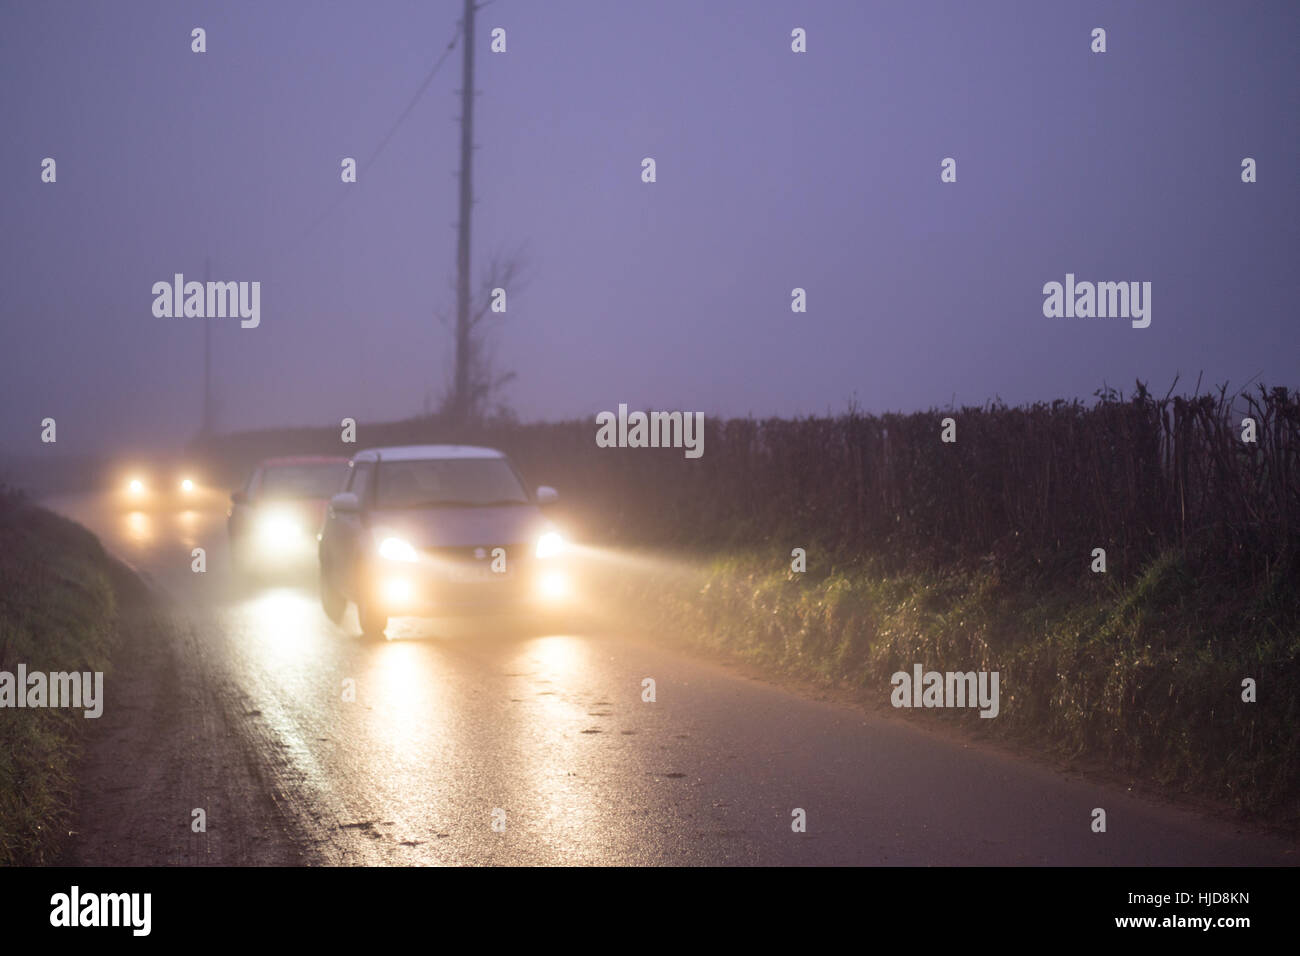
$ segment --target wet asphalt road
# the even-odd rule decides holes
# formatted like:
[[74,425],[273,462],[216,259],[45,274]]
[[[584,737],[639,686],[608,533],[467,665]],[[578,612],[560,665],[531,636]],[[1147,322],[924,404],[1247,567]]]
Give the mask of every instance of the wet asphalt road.
[[[124,514],[104,496],[76,496],[46,502],[99,534],[106,547],[146,576],[165,602],[160,626],[130,635],[106,688],[106,714],[93,730],[77,836],[69,862],[85,864],[704,864],[1003,865],[1294,864],[1294,846],[1278,838],[1158,803],[848,704],[810,699],[668,645],[624,635],[616,625],[557,634],[489,620],[396,620],[385,643],[360,639],[352,609],[336,627],[322,614],[310,578],[241,590],[227,572],[223,507],[215,494],[207,510]],[[207,573],[191,572],[191,548],[207,549]],[[1108,811],[1106,834],[1089,829],[1094,806]],[[206,814],[207,832],[194,833],[190,823],[197,807]],[[642,702],[642,680],[656,680],[656,702]],[[806,811],[807,832],[792,832],[793,810]],[[344,680],[354,681],[355,702],[344,701]]]

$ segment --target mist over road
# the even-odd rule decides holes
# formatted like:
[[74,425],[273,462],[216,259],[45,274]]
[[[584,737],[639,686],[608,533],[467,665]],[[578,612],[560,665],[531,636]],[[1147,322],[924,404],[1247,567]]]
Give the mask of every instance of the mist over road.
[[[386,643],[361,640],[351,608],[338,628],[321,611],[311,579],[251,589],[237,587],[228,570],[223,509],[122,514],[105,495],[79,495],[44,502],[99,534],[106,547],[146,576],[165,601],[165,624],[157,633],[128,635],[105,687],[105,714],[91,730],[72,862],[80,864],[788,864],[957,864],[1214,865],[1295,863],[1294,848],[1284,841],[976,747],[843,703],[814,700],[607,625],[592,633],[545,633],[489,620],[393,620]],[[1093,807],[1106,808],[1109,832],[1095,835],[1089,827]],[[191,571],[193,547],[207,549],[207,572]],[[795,808],[807,811],[807,833],[790,829]],[[645,677],[656,680],[656,702],[640,699]],[[196,807],[206,813],[206,833],[189,828]],[[343,701],[344,680],[355,681],[356,702]],[[505,811],[505,832],[492,829],[497,809]]]

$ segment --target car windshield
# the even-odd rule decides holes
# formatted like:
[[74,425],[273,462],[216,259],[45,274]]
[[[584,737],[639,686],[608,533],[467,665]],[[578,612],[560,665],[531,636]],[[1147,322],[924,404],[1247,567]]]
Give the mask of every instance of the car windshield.
[[378,468],[376,488],[376,508],[443,507],[464,507],[527,504],[527,496],[513,468],[505,458],[462,458],[381,462]]
[[333,462],[303,463],[268,466],[264,471],[260,491],[264,497],[293,499],[306,498],[328,498],[340,489],[347,473],[347,461]]

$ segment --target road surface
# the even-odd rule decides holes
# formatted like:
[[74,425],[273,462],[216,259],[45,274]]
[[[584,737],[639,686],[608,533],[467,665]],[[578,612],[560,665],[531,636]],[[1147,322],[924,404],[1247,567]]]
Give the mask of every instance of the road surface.
[[[337,627],[323,615],[309,580],[241,590],[227,571],[223,508],[128,515],[110,506],[107,496],[54,498],[46,504],[95,530],[107,548],[145,575],[163,599],[161,619],[128,634],[105,690],[105,714],[92,728],[70,864],[273,864],[382,865],[493,864],[1103,865],[1294,864],[1296,846],[1285,840],[959,740],[852,704],[815,699],[606,625],[595,633],[538,633],[490,621],[394,621],[386,643],[361,640],[352,608]],[[191,571],[191,548],[207,549],[207,572]],[[1091,832],[1094,807],[1107,810],[1107,833]],[[645,677],[656,680],[656,702],[641,700]],[[806,833],[791,829],[797,808],[806,815]],[[350,679],[356,701],[343,700]],[[194,831],[200,810],[207,829]]]

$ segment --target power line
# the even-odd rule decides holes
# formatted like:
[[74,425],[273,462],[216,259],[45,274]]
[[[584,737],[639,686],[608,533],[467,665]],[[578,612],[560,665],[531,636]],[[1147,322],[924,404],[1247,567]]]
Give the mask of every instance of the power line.
[[[358,172],[369,170],[413,110],[457,44],[463,30],[463,23],[458,23],[456,30],[443,52],[419,86],[402,112],[372,153],[358,168]],[[348,197],[352,190],[342,190],[332,203],[323,211],[291,245],[282,250],[282,254],[291,250],[307,239]]]
[[464,26],[459,24],[457,30],[430,72],[423,81],[402,113],[371,156],[365,162],[364,167],[369,168],[382,152],[398,129],[409,115],[436,75],[442,65],[455,47]]

